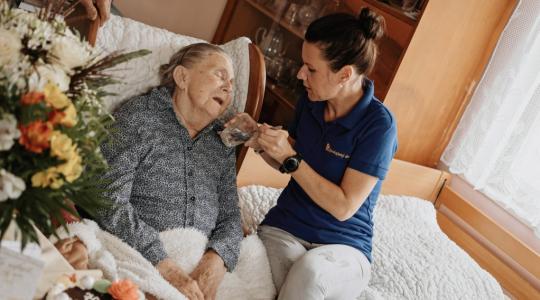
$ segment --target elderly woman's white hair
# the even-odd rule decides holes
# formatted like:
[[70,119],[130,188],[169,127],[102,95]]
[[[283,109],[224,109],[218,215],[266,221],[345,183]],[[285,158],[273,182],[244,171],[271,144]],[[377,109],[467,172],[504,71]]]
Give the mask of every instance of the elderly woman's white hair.
[[161,79],[160,85],[168,87],[170,89],[174,89],[175,85],[173,74],[174,70],[177,66],[181,65],[189,69],[193,65],[213,53],[219,53],[223,54],[227,57],[230,57],[223,49],[215,45],[207,43],[193,43],[182,48],[173,55],[168,63],[160,66],[159,72]]

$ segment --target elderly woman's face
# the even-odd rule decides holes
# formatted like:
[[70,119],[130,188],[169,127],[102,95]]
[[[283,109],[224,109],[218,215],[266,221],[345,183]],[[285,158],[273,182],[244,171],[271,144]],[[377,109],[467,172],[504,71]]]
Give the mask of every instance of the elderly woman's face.
[[213,52],[197,63],[186,70],[185,85],[187,94],[194,108],[199,112],[206,114],[214,120],[225,111],[232,100],[232,96],[234,75],[231,61],[229,57],[221,53]]

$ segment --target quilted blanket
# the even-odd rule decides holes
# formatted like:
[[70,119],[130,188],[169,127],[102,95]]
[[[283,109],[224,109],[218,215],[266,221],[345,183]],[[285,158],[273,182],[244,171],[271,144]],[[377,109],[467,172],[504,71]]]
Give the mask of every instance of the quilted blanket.
[[[437,224],[435,209],[430,202],[413,197],[380,195],[374,213],[374,226],[372,275],[368,288],[358,299],[505,299],[504,295],[499,284],[488,272],[484,270],[464,251],[445,235]],[[243,221],[249,229],[255,230],[269,208],[274,205],[281,190],[259,186],[247,186],[239,189],[240,203]]]

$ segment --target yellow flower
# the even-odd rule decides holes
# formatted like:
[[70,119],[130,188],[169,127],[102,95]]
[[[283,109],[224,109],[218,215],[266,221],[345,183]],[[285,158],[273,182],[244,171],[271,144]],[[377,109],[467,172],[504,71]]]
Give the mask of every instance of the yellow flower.
[[82,173],[83,168],[82,165],[82,160],[80,156],[76,151],[75,154],[66,162],[62,164],[57,166],[57,170],[62,174],[63,174],[66,180],[67,181],[71,183],[72,182],[79,178]]
[[56,109],[61,109],[71,104],[71,102],[65,94],[61,92],[61,91],[57,85],[50,82],[45,85],[44,89],[45,101],[49,104]]
[[65,161],[65,162],[55,167],[51,167],[44,171],[41,171],[33,175],[31,179],[33,187],[40,187],[44,188],[49,187],[56,189],[60,188],[66,181],[70,183],[79,178],[82,173],[83,168],[82,163],[82,159],[78,152],[77,147],[69,137],[59,131],[53,131],[51,135],[51,147],[50,151],[51,155]]
[[69,104],[65,110],[63,111],[65,115],[60,121],[60,125],[61,124],[67,127],[71,127],[75,126],[78,120],[77,119],[77,113],[75,107],[72,103],[69,103]]
[[63,160],[68,160],[75,155],[77,155],[76,150],[76,145],[74,145],[71,139],[66,135],[58,131],[53,131],[50,142],[51,147],[50,150],[51,155]]
[[58,172],[56,167],[51,167],[46,170],[38,172],[33,175],[31,179],[33,187],[41,187],[43,188],[50,187],[53,189],[58,189],[64,184],[64,180],[60,176]]

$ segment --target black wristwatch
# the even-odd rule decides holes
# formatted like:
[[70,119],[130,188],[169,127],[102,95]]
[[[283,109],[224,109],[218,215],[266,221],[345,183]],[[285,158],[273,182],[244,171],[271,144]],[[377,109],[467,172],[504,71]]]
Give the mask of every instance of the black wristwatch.
[[298,153],[297,154],[289,157],[284,160],[282,165],[280,166],[279,171],[282,173],[286,173],[288,174],[293,172],[297,170],[302,160],[302,156]]

